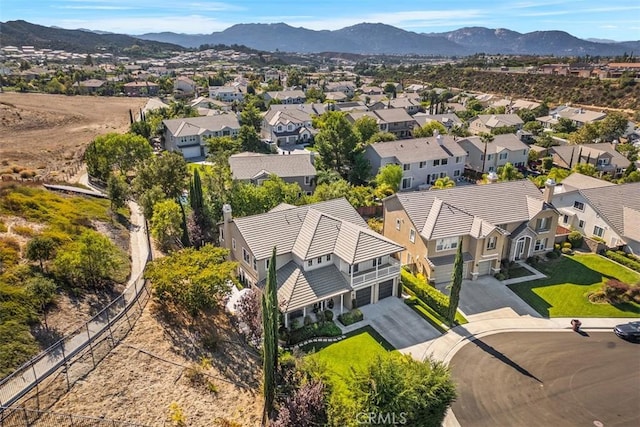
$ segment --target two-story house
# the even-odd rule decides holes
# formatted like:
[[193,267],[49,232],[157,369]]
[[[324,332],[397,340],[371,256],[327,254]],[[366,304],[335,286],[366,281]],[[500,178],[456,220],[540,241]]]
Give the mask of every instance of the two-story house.
[[612,247],[624,246],[626,251],[640,255],[640,183],[632,183],[617,185],[591,177],[573,173],[568,177],[556,188],[552,200],[560,214],[560,226],[577,230],[588,237],[595,237],[604,241],[607,246]]
[[299,207],[281,204],[268,213],[233,219],[230,205],[223,206],[223,221],[220,225],[220,245],[230,250],[230,259],[238,262],[238,278],[248,285],[262,287],[266,279],[273,248],[277,248],[276,269],[278,301],[284,316],[285,325],[289,326],[292,320],[309,314],[315,309],[325,309],[331,307],[338,314],[352,308],[374,303],[384,298],[400,295],[399,277],[400,265],[393,256],[403,249],[400,245],[369,229],[367,224],[346,199],[342,198]]
[[509,163],[518,168],[523,167],[527,164],[530,147],[525,143],[515,134],[504,134],[500,135],[495,135],[493,141],[485,144],[479,137],[469,137],[458,140],[459,145],[467,152],[467,163],[466,167],[477,172],[483,173],[497,171],[499,167]]
[[267,104],[273,100],[277,100],[284,104],[304,104],[306,100],[306,94],[301,90],[286,90],[282,91],[270,91],[264,93],[264,99]]
[[266,141],[274,142],[279,146],[306,143],[311,142],[315,132],[312,126],[312,116],[307,109],[299,108],[273,108],[275,105],[264,114],[261,129],[262,136]]
[[428,187],[438,179],[447,176],[454,180],[463,175],[466,159],[466,151],[459,146],[452,136],[438,135],[433,137],[391,141],[366,145],[364,156],[371,163],[371,172],[374,177],[381,168],[389,164],[397,164],[403,166],[403,176],[400,187],[401,190],[414,190]]
[[184,76],[179,76],[181,77],[176,78],[174,82],[174,92],[179,96],[193,96],[196,92],[197,88],[197,84],[193,80],[188,77]]
[[522,119],[517,114],[481,114],[469,121],[469,131],[473,134],[477,135],[483,133],[491,133],[495,128],[512,127],[517,130],[521,129],[524,123]]
[[238,87],[230,86],[210,86],[209,89],[209,97],[213,99],[225,102],[242,102],[244,98],[244,94],[242,90]]
[[180,151],[187,160],[192,160],[201,158],[207,155],[206,139],[210,137],[229,136],[236,137],[240,127],[236,114],[219,114],[217,115],[176,119],[171,119],[163,120],[165,149],[171,151]]
[[413,115],[422,111],[422,107],[419,98],[403,97],[398,97],[390,100],[388,104],[390,108],[401,108],[405,110],[409,115],[413,116]]
[[550,111],[548,116],[536,118],[536,120],[542,124],[544,128],[551,128],[558,123],[559,119],[563,118],[571,120],[574,125],[579,128],[588,123],[592,123],[603,119],[606,117],[606,113],[599,111],[593,111],[584,109],[580,107],[571,107],[566,105],[562,105]]
[[514,260],[524,260],[532,255],[543,254],[553,248],[558,216],[557,212],[536,186],[529,179],[483,185],[463,186],[445,190],[398,193],[383,200],[384,216],[383,234],[405,248],[401,255],[401,262],[428,277],[431,283],[444,283],[450,281],[458,245],[462,245],[464,266],[463,278],[470,279],[498,272],[503,259]]
[[132,82],[126,83],[123,86],[124,93],[128,96],[133,97],[149,96],[153,96],[158,95],[159,85],[155,83],[146,81],[136,81]]
[[449,131],[454,127],[463,127],[463,122],[455,113],[435,114],[422,113],[418,113],[412,116],[417,121],[418,126],[422,126],[432,121],[437,121],[440,123]]
[[316,181],[316,170],[313,163],[313,156],[311,152],[296,153],[285,155],[245,152],[232,155],[229,159],[229,164],[233,179],[241,181],[250,182],[258,185],[271,176],[275,175],[281,178],[286,182],[299,184],[302,190],[308,195],[312,193],[315,187]]
[[631,163],[627,158],[616,150],[614,145],[610,143],[594,143],[590,144],[555,146],[549,148],[549,154],[552,156],[554,165],[566,169],[570,169],[578,163],[587,163],[595,166],[597,171],[609,174],[615,177],[619,176]]
[[373,111],[355,111],[351,112],[347,115],[347,119],[353,123],[360,118],[364,116],[369,116],[376,120],[381,131],[392,133],[399,139],[408,138],[412,137],[413,128],[417,125],[415,120],[403,109],[398,109],[393,108],[389,109],[381,109]]
[[325,93],[340,92],[345,94],[349,98],[353,97],[355,93],[356,87],[355,83],[350,81],[339,81],[337,82],[329,82],[325,84],[324,91]]

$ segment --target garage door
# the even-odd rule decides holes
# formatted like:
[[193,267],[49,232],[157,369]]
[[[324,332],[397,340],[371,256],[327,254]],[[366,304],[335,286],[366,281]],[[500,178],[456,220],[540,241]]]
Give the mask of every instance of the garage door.
[[[448,265],[443,265],[436,268],[434,277],[431,278],[436,284],[445,283],[451,282],[451,280],[453,269],[453,263]],[[468,263],[463,263],[463,278],[467,279],[468,269]]]
[[187,147],[181,148],[181,150],[185,159],[200,157],[201,155],[201,151],[200,146],[196,146],[194,147]]
[[381,300],[385,298],[389,297],[393,295],[393,279],[380,283],[379,286],[378,300]]
[[357,307],[361,307],[365,305],[367,305],[371,303],[371,293],[372,287],[369,287],[356,291],[356,303]]
[[491,272],[491,261],[487,261],[479,263],[478,270],[479,276],[489,275]]

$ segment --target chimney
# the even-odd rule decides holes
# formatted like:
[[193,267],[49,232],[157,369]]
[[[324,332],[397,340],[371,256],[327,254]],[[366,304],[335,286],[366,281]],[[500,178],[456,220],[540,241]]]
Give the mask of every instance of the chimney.
[[549,204],[551,204],[554,193],[556,182],[552,179],[550,178],[546,180],[545,184],[545,188],[543,196],[544,196],[544,201]]
[[520,130],[517,130],[516,135],[518,139],[522,141],[522,138],[523,134],[522,130],[518,129]]
[[232,221],[232,209],[229,204],[225,204],[222,206],[223,218],[223,223],[220,228],[221,235],[220,236],[220,246],[224,247],[231,250],[231,244],[232,240],[231,233],[231,228],[230,224]]
[[437,137],[438,135],[439,137],[439,131],[438,129],[434,129],[433,132],[433,136]]
[[438,145],[442,145],[443,143],[443,136],[439,134],[436,137],[436,141]]
[[232,220],[232,209],[230,205],[225,203],[222,207],[223,217],[223,221],[225,224],[231,222]]
[[492,171],[488,173],[487,178],[487,179],[490,184],[495,183],[498,181],[498,177],[496,173],[497,172]]

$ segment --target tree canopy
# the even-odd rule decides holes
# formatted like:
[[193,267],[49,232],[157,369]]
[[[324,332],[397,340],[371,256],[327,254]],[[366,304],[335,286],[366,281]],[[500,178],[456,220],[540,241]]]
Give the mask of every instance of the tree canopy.
[[148,142],[144,137],[130,133],[123,134],[113,133],[97,136],[89,145],[86,150],[84,156],[89,175],[106,182],[109,176],[114,170],[118,170],[124,175],[132,171],[144,161],[150,158],[152,154],[152,148]]

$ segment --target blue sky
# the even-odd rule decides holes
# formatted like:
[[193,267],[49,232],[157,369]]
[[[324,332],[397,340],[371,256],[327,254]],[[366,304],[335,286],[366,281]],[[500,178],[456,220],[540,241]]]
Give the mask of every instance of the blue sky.
[[236,23],[268,23],[281,22],[312,29],[337,29],[362,22],[380,22],[417,32],[443,32],[466,26],[482,26],[492,28],[506,28],[521,32],[540,30],[562,30],[582,38],[600,38],[618,40],[640,40],[640,0],[597,1],[593,0],[548,0],[530,1],[428,0],[323,0],[319,1],[299,0],[241,0],[235,1],[173,0],[3,0],[0,9],[0,21],[21,19],[37,24],[74,29],[85,28],[131,34],[166,31],[185,33],[209,33],[222,30]]

